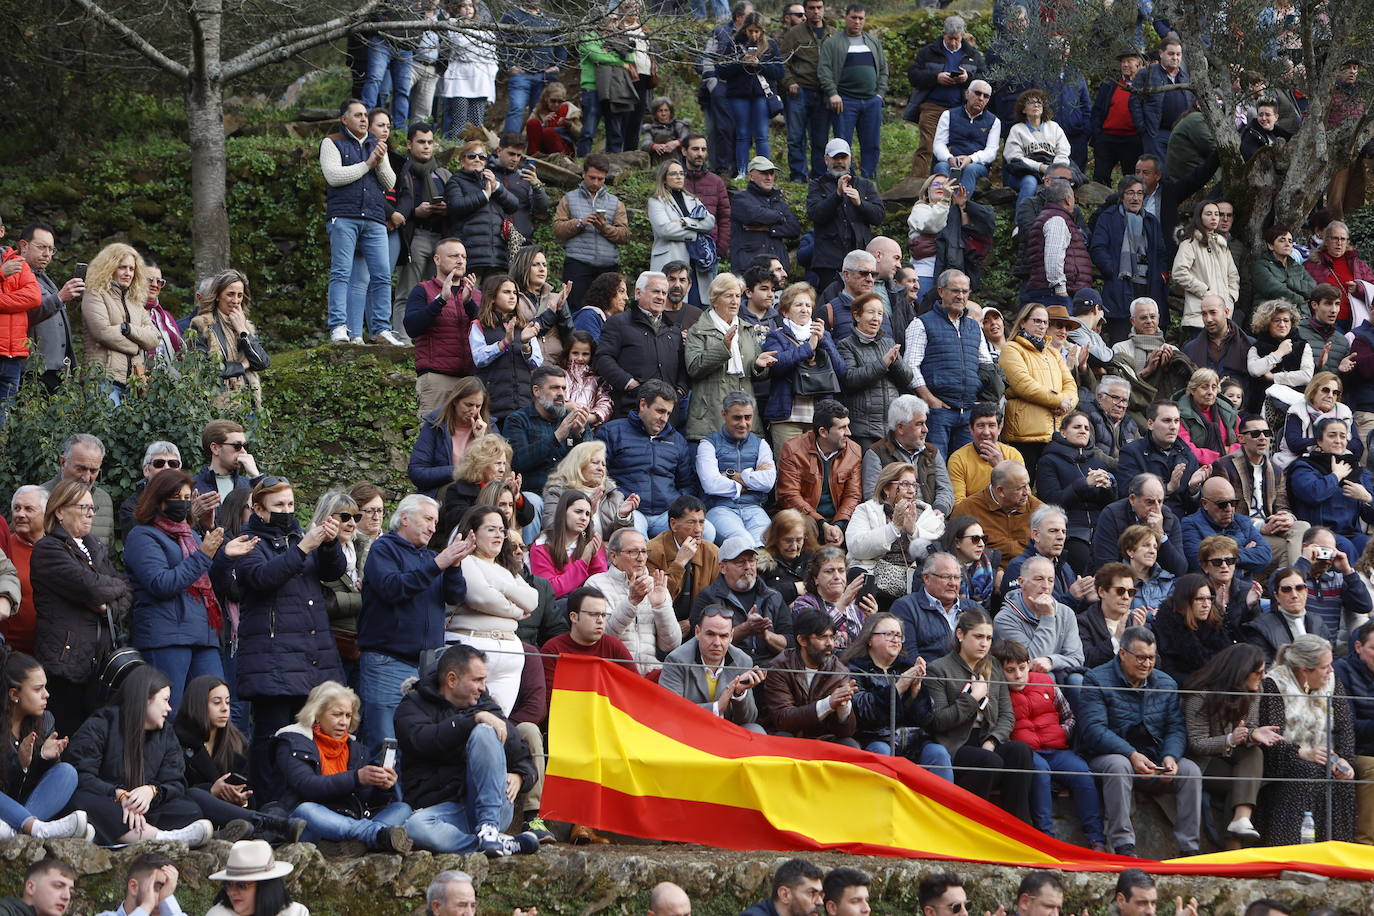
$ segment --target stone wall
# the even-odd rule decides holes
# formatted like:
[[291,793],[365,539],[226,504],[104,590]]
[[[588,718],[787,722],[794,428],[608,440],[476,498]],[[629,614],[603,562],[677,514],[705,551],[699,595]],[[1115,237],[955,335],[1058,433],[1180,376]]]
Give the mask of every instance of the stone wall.
[[[769,852],[738,852],[679,845],[576,847],[550,845],[537,854],[489,862],[481,856],[381,855],[327,860],[310,844],[281,847],[278,856],[298,866],[289,880],[292,891],[317,916],[412,916],[423,908],[424,889],[437,871],[459,867],[476,877],[482,913],[495,916],[517,907],[537,906],[542,916],[590,916],[601,913],[644,914],[649,890],[658,881],[671,880],[683,886],[692,898],[695,916],[733,916],[767,894],[772,872],[788,855]],[[1287,873],[1276,880],[1221,879],[1205,876],[1159,876],[1161,913],[1171,913],[1174,895],[1197,896],[1205,916],[1238,916],[1248,901],[1266,895],[1290,904],[1300,916],[1320,905],[1329,905],[1345,916],[1374,916],[1374,898],[1367,883],[1334,881]],[[47,852],[71,862],[81,872],[70,916],[89,916],[119,903],[126,864],[140,849],[105,850],[77,840],[40,841],[23,836],[0,845],[0,884],[5,892],[20,893],[23,870]],[[915,893],[921,876],[947,866],[927,861],[819,854],[806,857],[824,868],[846,865],[862,868],[874,877],[871,901],[878,916],[919,913]],[[165,846],[183,874],[177,896],[188,916],[204,914],[217,887],[205,878],[223,865],[229,844],[214,842],[193,852],[176,843]],[[951,862],[948,868],[964,876],[975,914],[1005,904],[1010,912],[1022,870]],[[1115,879],[1105,874],[1065,873],[1065,913],[1107,914]]]

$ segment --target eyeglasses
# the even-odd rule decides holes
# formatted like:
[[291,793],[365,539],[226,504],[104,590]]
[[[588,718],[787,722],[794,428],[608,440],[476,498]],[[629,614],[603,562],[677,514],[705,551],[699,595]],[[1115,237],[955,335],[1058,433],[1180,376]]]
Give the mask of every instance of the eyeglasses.
[[874,632],[872,636],[885,639],[889,641],[900,642],[904,642],[904,634],[900,631],[891,631],[889,632]]
[[181,461],[178,459],[153,458],[150,463],[153,468],[157,469],[168,468],[177,469],[181,467]]
[[486,153],[470,152],[464,154],[464,158],[469,160],[486,161],[490,158]]
[[523,552],[527,549],[524,544],[513,540],[508,539],[507,544],[510,550],[518,552]]
[[643,547],[639,548],[631,548],[621,549],[615,552],[620,554],[624,554],[632,556],[647,556],[648,552],[647,547]]
[[915,490],[917,485],[915,481],[901,480],[892,482],[892,485],[905,490]]
[[361,521],[363,514],[360,512],[355,513],[340,512],[333,514],[340,522],[345,523],[351,520],[356,523]]
[[1133,652],[1128,649],[1123,648],[1121,651],[1135,659],[1140,664],[1150,666],[1154,665],[1157,661],[1157,656],[1152,654],[1150,655],[1145,655]]
[[381,517],[384,513],[384,507],[375,507],[371,508],[366,508],[362,510],[362,514],[371,517]]
[[962,575],[957,573],[949,574],[941,574],[933,572],[925,573],[922,575],[946,581],[957,581],[962,579]]
[[1121,403],[1129,400],[1128,396],[1106,392],[1102,392],[1102,396],[1115,403]]
[[1122,197],[1144,197],[1145,195],[1144,191],[1140,189],[1133,189],[1122,192]]
[[1252,429],[1248,430],[1242,431],[1241,435],[1252,438],[1271,438],[1273,433],[1268,429]]
[[1296,593],[1304,593],[1308,590],[1308,586],[1304,583],[1300,583],[1295,585],[1282,585],[1278,586],[1278,591],[1285,594]]
[[589,618],[595,620],[605,620],[610,616],[610,612],[596,612],[576,611],[580,616],[584,615]]
[[1208,564],[1214,567],[1233,566],[1238,563],[1238,556],[1220,556],[1207,559]]
[[985,535],[981,534],[966,534],[960,537],[961,540],[966,539],[973,541],[976,543],[986,543],[987,539]]
[[87,516],[93,516],[96,511],[96,507],[91,504],[77,504],[72,507]]
[[1239,500],[1234,498],[1228,499],[1217,500],[1203,497],[1204,501],[1208,502],[1220,509],[1224,510],[1233,508],[1238,504]]
[[1134,597],[1138,591],[1137,587],[1131,586],[1112,586],[1108,589],[1119,597]]

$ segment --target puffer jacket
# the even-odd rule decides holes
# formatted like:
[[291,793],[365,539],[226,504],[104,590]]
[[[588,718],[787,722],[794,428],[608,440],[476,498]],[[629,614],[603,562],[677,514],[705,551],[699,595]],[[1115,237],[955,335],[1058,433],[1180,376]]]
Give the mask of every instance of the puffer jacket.
[[498,704],[484,691],[474,706],[460,708],[453,705],[441,695],[436,672],[420,679],[402,699],[395,713],[395,727],[400,751],[402,796],[406,803],[418,809],[446,802],[463,802],[466,796],[466,744],[476,724],[476,714],[485,711],[505,721],[507,737],[505,742],[506,772],[518,775],[521,780],[520,792],[529,789],[537,779],[537,772],[524,739],[503,715]]
[[1171,273],[1172,285],[1184,296],[1184,307],[1181,323],[1184,327],[1201,328],[1203,324],[1201,316],[1201,302],[1205,295],[1217,295],[1223,299],[1228,308],[1235,307],[1239,294],[1239,274],[1225,237],[1213,231],[1206,245],[1200,244],[1195,234],[1181,241],[1173,261]]
[[1080,410],[1087,414],[1093,426],[1094,444],[1104,462],[1103,466],[1114,472],[1121,447],[1141,437],[1143,432],[1138,422],[1127,412],[1115,428],[1094,398],[1093,400],[1080,400]]
[[1064,749],[1068,747],[1068,733],[1061,718],[1055,694],[1058,690],[1052,675],[1039,671],[1029,671],[1026,684],[1021,690],[1009,690],[1009,698],[1015,717],[1015,724],[1011,736],[1012,740],[1022,741],[1035,750]]
[[757,256],[764,255],[778,258],[785,266],[790,261],[786,243],[801,237],[801,226],[789,203],[777,187],[768,192],[751,182],[746,187],[730,195],[731,228],[729,254],[731,267],[742,272]]
[[851,435],[860,438],[880,438],[887,434],[887,416],[890,405],[901,395],[912,393],[913,371],[899,355],[889,365],[883,362],[884,355],[896,344],[892,338],[884,334],[865,340],[857,331],[839,342],[837,348],[846,368],[841,380],[842,390],[841,400],[851,413]]
[[640,511],[648,517],[666,512],[670,503],[682,493],[696,493],[698,485],[694,467],[694,452],[684,436],[669,424],[655,437],[649,437],[637,411],[631,411],[627,418],[611,421],[597,430],[596,437],[606,444],[609,474],[616,479],[620,491],[626,495],[638,493],[641,499]]
[[1087,473],[1094,469],[1109,470],[1097,449],[1092,444],[1082,449],[1070,444],[1061,433],[1055,431],[1037,466],[1037,493],[1044,494],[1044,498],[1063,507],[1067,515],[1068,536],[1090,542],[1099,512],[1116,499],[1116,486],[1096,487],[1087,482]]
[[17,743],[11,740],[0,741],[0,790],[12,799],[21,803],[27,800],[43,777],[60,759],[48,759],[43,757],[40,751],[47,738],[57,730],[52,712],[45,710],[30,730],[35,736],[35,749],[28,770],[21,769],[17,749]]
[[[765,409],[765,419],[771,422],[786,421],[794,409],[795,379],[799,365],[815,357],[809,338],[798,342],[788,328],[784,327],[769,331],[764,343],[764,349],[776,353],[777,362],[771,367],[770,379],[773,383]],[[847,372],[847,367],[829,332],[824,331],[820,343],[820,349],[828,359],[837,376],[842,382]]]
[[490,197],[486,194],[481,172],[462,170],[454,173],[446,185],[445,194],[449,218],[449,234],[462,239],[466,245],[469,269],[505,269],[508,262],[506,241],[502,237],[503,221],[514,216],[520,208],[520,201],[499,180]]
[[[102,366],[111,382],[123,385],[144,366],[144,351],[155,348],[160,338],[143,303],[128,301],[124,290],[112,286],[104,290],[88,287],[82,297],[82,309],[86,363]],[[121,325],[128,325],[128,337],[121,331]]]
[[247,699],[276,696],[303,697],[325,680],[345,680],[330,625],[323,583],[338,579],[345,573],[345,560],[337,541],[329,540],[307,555],[297,548],[303,535],[297,523],[284,531],[251,515],[242,532],[260,539],[252,552],[234,559],[221,552],[213,565],[220,578],[231,572],[240,591],[238,694]]
[[136,648],[143,649],[178,646],[219,647],[219,633],[210,626],[207,606],[188,591],[198,578],[209,573],[213,561],[199,548],[185,558],[177,541],[154,525],[137,525],[125,541],[124,560],[135,592],[130,625],[132,643]]
[[[688,332],[685,343],[686,373],[693,380],[685,432],[688,440],[697,441],[721,428],[721,404],[725,395],[734,390],[751,391],[752,379],[767,377],[768,368],[760,369],[754,365],[760,354],[758,338],[742,320],[737,319],[739,326],[736,336],[743,374],[731,374],[727,369],[730,353],[724,344],[724,335],[714,324],[712,311],[706,310]],[[761,435],[763,431],[761,412],[755,410],[752,431]]]
[[28,312],[42,305],[43,293],[36,277],[25,260],[21,258],[16,248],[8,248],[0,256],[0,263],[17,260],[20,265],[20,271],[8,277],[0,277],[0,357],[27,357],[29,353],[27,342],[29,335]]
[[[116,789],[140,785],[151,785],[158,789],[154,805],[185,797],[184,755],[179,741],[170,723],[159,729],[145,730],[143,738],[143,772],[140,778],[125,772],[123,740],[119,707],[111,705],[97,710],[73,734],[63,757],[78,770],[80,788],[101,796],[112,797]],[[97,841],[104,845],[112,845],[117,837],[97,835]]]
[[1317,283],[1298,259],[1291,255],[1282,264],[1270,250],[1254,257],[1251,264],[1252,276],[1252,302],[1261,303],[1267,300],[1278,299],[1285,300],[1305,309],[1307,299]]
[[91,534],[81,540],[90,558],[77,547],[72,536],[57,522],[50,532],[35,544],[30,560],[30,578],[37,617],[33,655],[50,675],[56,675],[76,683],[85,683],[93,676],[96,666],[113,644],[105,614],[99,610],[101,604],[109,604],[116,623],[124,617],[130,605],[131,590],[127,582],[117,574],[110,562],[105,544]]
[[[1297,518],[1314,526],[1328,527],[1338,535],[1350,536],[1363,531],[1363,523],[1374,523],[1374,507],[1360,503],[1345,495],[1340,483],[1330,471],[1332,456],[1317,451],[1296,460],[1286,470],[1287,487],[1290,501],[1290,509]],[[1374,493],[1374,475],[1362,467],[1353,455],[1345,455],[1346,459],[1357,471],[1345,479],[1357,482]]]
[[1002,349],[998,362],[1006,377],[1006,418],[1003,439],[1008,442],[1050,442],[1056,427],[1056,411],[1065,395],[1077,391],[1073,380],[1061,357],[1048,346],[1038,351],[1030,341],[1019,335],[1010,340]]
[[1113,659],[1085,673],[1078,714],[1077,750],[1085,759],[1106,754],[1129,755],[1138,750],[1126,737],[1136,726],[1143,725],[1156,745],[1147,755],[1158,764],[1166,755],[1181,762],[1186,749],[1186,728],[1179,699],[1177,681],[1158,669],[1151,672],[1140,689],[1131,689],[1121,669],[1119,659]]
[[270,739],[270,752],[277,776],[277,803],[288,813],[304,802],[314,802],[344,816],[364,820],[393,800],[381,787],[361,785],[357,771],[369,763],[365,749],[351,735],[348,739],[349,757],[345,771],[323,776],[319,750],[311,730],[294,723],[281,729]]

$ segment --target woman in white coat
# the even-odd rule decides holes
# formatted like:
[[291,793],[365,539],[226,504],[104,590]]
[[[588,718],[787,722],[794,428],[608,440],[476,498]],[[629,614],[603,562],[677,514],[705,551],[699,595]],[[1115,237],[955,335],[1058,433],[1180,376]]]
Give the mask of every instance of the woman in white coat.
[[887,610],[896,598],[908,594],[930,547],[944,532],[944,519],[941,513],[918,499],[917,470],[911,463],[891,462],[881,469],[871,499],[860,504],[855,511],[846,532],[849,566],[875,576],[875,595],[880,609]]
[[715,227],[715,217],[695,196],[685,190],[685,173],[683,164],[675,159],[663,161],[656,172],[655,189],[647,204],[647,212],[654,236],[650,265],[652,271],[662,271],[666,264],[675,261],[687,262],[693,279],[688,301],[698,305],[702,303],[702,295],[718,272],[715,264],[709,270],[691,269],[687,243],[710,233]]
[[[458,140],[462,131],[468,124],[484,124],[486,105],[495,102],[496,79],[498,65],[490,37],[476,32],[448,31],[447,35],[449,63],[441,78],[439,89],[443,104],[443,138],[450,141]],[[474,0],[460,0],[456,8],[457,18],[471,24],[477,19]]]
[[1239,273],[1225,237],[1217,230],[1220,219],[1219,206],[1214,202],[1202,202],[1195,207],[1192,220],[1186,228],[1173,262],[1171,274],[1173,285],[1184,296],[1184,308],[1181,324],[1184,328],[1202,329],[1201,304],[1206,295],[1218,295],[1228,308],[1233,308],[1239,296]]

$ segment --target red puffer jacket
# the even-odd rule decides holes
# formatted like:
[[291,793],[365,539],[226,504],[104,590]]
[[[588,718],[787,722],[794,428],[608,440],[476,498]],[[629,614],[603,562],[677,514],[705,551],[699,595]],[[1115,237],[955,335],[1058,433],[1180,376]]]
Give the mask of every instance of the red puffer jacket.
[[15,248],[7,248],[0,255],[0,265],[15,261],[21,266],[19,271],[8,276],[0,276],[0,357],[26,357],[30,354],[27,345],[28,331],[27,312],[39,306],[42,298],[41,288],[34,274]]

